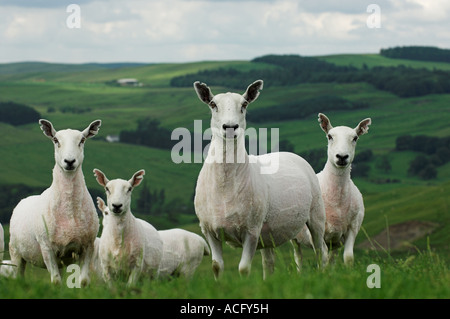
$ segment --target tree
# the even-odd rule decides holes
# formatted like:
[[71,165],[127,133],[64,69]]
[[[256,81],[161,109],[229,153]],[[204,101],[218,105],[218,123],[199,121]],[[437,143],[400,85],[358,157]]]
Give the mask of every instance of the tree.
[[386,173],[390,171],[391,171],[392,168],[388,157],[386,154],[385,156],[379,157],[376,162],[376,164],[375,164],[377,169],[381,170]]

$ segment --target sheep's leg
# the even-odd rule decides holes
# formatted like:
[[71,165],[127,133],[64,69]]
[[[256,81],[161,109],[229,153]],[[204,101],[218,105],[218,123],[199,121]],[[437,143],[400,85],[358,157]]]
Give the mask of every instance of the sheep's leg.
[[94,251],[94,245],[92,244],[86,248],[80,257],[81,263],[81,273],[80,280],[81,286],[85,287],[85,286],[89,285],[90,281],[89,274],[89,269],[91,261]]
[[354,241],[355,243],[356,235],[357,234],[351,227],[347,232],[346,237],[345,235],[344,250],[344,254],[343,254],[345,266],[346,265],[350,266],[353,265],[354,258],[353,253]]
[[312,239],[314,248],[316,253],[320,251],[319,258],[319,266],[326,266],[328,262],[328,250],[324,240],[324,233],[325,225],[312,218],[311,220],[306,223],[307,226],[311,234]]
[[17,266],[15,267],[11,267],[14,269],[13,272],[13,278],[16,278],[17,276],[18,275],[22,277],[24,277],[26,265],[26,261],[20,256],[18,256],[12,253],[12,250],[10,249],[11,260],[11,264]]
[[262,260],[263,270],[263,278],[264,280],[270,275],[274,272],[274,268],[275,258],[274,249],[272,248],[268,248],[264,249],[261,249]]
[[222,255],[223,254],[222,243],[221,241],[217,239],[212,235],[206,231],[205,236],[211,248],[212,260],[212,268],[214,275],[215,279],[218,280],[224,268],[224,263]]
[[296,266],[298,274],[299,273],[301,272],[303,257],[301,248],[301,244],[295,239],[294,239],[290,241],[293,248],[294,254],[294,259]]
[[48,271],[50,272],[51,278],[51,282],[58,285],[61,284],[61,277],[58,266],[56,257],[52,249],[46,245],[40,245],[44,262]]
[[129,279],[127,283],[127,287],[129,287],[135,283],[136,283],[140,275],[141,271],[141,268],[138,264],[137,266],[133,268],[130,274]]
[[249,233],[247,233],[243,244],[243,250],[241,258],[239,265],[239,271],[241,275],[249,275],[251,270],[251,266],[252,260],[256,251],[257,246],[258,242],[258,237],[253,235]]

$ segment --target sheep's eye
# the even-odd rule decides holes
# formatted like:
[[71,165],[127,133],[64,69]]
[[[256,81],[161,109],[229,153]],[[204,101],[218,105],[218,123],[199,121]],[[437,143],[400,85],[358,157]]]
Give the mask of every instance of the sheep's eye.
[[60,146],[60,144],[57,138],[55,137],[53,137],[53,140],[54,144],[58,146],[59,148]]
[[83,145],[86,140],[85,136],[84,138],[83,136],[79,144],[79,146]]
[[213,109],[217,109],[217,106],[215,102],[211,101],[209,104],[209,106]]
[[108,193],[110,193],[110,191],[108,187],[105,187],[105,191]]
[[128,190],[128,192],[131,192],[132,191],[132,187],[129,187]]
[[333,137],[329,134],[328,133],[327,137],[329,141],[332,141],[333,139]]
[[247,107],[249,103],[246,101],[245,100],[242,104],[241,111],[241,113],[244,113],[244,109],[246,109],[246,107]]
[[353,138],[353,142],[357,142],[358,138],[358,136],[356,136]]

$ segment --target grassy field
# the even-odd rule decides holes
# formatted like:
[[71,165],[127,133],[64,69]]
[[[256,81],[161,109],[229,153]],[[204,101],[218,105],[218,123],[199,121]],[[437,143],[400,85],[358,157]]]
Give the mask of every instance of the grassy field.
[[[221,282],[215,282],[210,267],[210,257],[205,257],[194,278],[151,282],[146,280],[127,290],[124,282],[115,283],[111,288],[94,278],[90,287],[82,289],[51,286],[47,271],[28,267],[25,281],[0,278],[0,298],[450,298],[449,249],[450,219],[448,196],[450,189],[450,164],[439,167],[437,180],[423,181],[408,175],[408,163],[418,154],[414,152],[394,152],[396,137],[406,134],[423,134],[440,137],[450,136],[448,121],[450,95],[430,95],[413,98],[402,98],[376,89],[365,83],[317,83],[264,89],[257,101],[248,110],[248,127],[280,128],[280,139],[290,141],[297,152],[326,147],[326,138],[318,126],[315,114],[301,120],[265,123],[257,127],[251,122],[252,110],[322,95],[336,95],[352,101],[369,103],[369,108],[349,112],[335,111],[327,113],[333,125],[356,126],[361,119],[371,117],[373,123],[368,134],[363,136],[358,143],[357,152],[371,149],[376,157],[370,163],[369,177],[354,179],[364,197],[366,212],[363,231],[357,236],[357,246],[395,225],[410,221],[432,222],[438,225],[429,235],[406,241],[401,251],[385,248],[378,250],[356,249],[356,265],[349,269],[342,265],[342,252],[326,270],[316,270],[311,252],[305,251],[305,266],[301,274],[295,273],[289,243],[276,250],[279,258],[274,275],[263,282],[259,253],[255,257],[250,278],[240,278],[237,269],[241,251],[225,247],[225,272]],[[246,61],[213,61],[181,64],[160,64],[117,68],[75,67],[64,65],[0,65],[0,100],[31,105],[59,129],[68,127],[83,129],[98,117],[103,123],[98,136],[86,143],[83,169],[88,188],[102,191],[92,174],[93,168],[99,168],[111,178],[128,178],[139,169],[146,169],[145,179],[152,189],[166,189],[166,199],[190,203],[201,164],[172,163],[169,151],[119,143],[111,144],[102,140],[109,134],[117,134],[124,129],[135,129],[139,118],[150,116],[159,119],[164,127],[172,130],[177,127],[192,129],[194,120],[203,120],[203,131],[209,126],[210,112],[198,99],[193,88],[173,88],[169,85],[171,77],[219,67],[245,69],[271,67]],[[37,123],[16,127],[0,122],[0,185],[21,184],[37,187],[49,187],[54,163],[52,144],[41,132]],[[450,64],[387,59],[378,55],[340,55],[319,57],[329,62],[360,67],[407,65],[412,67],[450,70]],[[368,288],[366,284],[369,264],[379,264],[381,271],[381,288]],[[144,83],[143,87],[115,87],[104,83],[123,77],[135,78]],[[199,233],[198,224],[194,216],[181,217],[176,225]],[[387,154],[393,170],[386,173],[375,168],[375,159]],[[385,178],[398,179],[399,183],[376,183],[372,181]],[[156,225],[165,216],[149,216],[148,220]],[[72,107],[82,113],[62,113],[64,107]],[[213,93],[228,92],[228,88],[212,87]],[[4,225],[6,230],[5,239],[9,241],[8,226]],[[133,195],[133,209],[138,195]],[[242,93],[248,84],[243,82]]]

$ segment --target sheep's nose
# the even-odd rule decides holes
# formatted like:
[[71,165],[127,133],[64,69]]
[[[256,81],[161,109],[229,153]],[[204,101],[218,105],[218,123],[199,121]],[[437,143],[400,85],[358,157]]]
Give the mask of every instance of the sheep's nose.
[[343,161],[347,159],[348,159],[349,155],[344,155],[336,154],[336,158],[337,156],[338,160]]
[[70,160],[64,159],[64,161],[67,165],[68,167],[72,167],[74,164],[76,160],[77,159]]
[[118,210],[124,205],[120,204],[112,204],[112,205],[114,209],[114,210]]
[[222,126],[224,130],[226,130],[230,128],[233,128],[231,129],[236,130],[239,126],[238,124],[232,125],[223,124],[223,126]]

